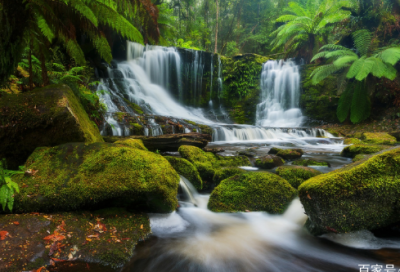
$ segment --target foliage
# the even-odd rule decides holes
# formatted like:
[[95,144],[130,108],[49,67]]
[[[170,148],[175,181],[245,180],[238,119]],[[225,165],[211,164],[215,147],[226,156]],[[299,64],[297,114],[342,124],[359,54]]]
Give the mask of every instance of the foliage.
[[366,80],[369,75],[379,78],[384,77],[390,80],[395,79],[397,71],[394,66],[400,59],[400,47],[395,46],[391,46],[378,49],[375,49],[373,35],[366,29],[356,31],[352,34],[355,50],[347,48],[341,45],[329,44],[322,47],[319,53],[314,56],[312,60],[313,61],[323,58],[327,59],[329,63],[321,66],[314,70],[311,75],[313,83],[317,84],[334,73],[342,71],[348,80],[357,80],[353,83],[350,83],[345,91],[340,98],[337,113],[338,119],[342,122],[346,119],[350,110],[350,120],[354,123],[358,123],[369,117],[371,109],[371,104],[367,93]]
[[[15,193],[19,193],[19,188],[18,184],[12,181],[11,177],[16,174],[24,173],[24,171],[19,171],[7,170],[7,166],[5,158],[0,161],[0,203],[2,206],[3,211],[5,211],[6,207],[8,208],[10,212],[12,211],[14,202],[14,195]],[[23,170],[23,167],[20,167],[21,170]]]
[[320,44],[327,43],[328,36],[333,29],[335,25],[348,19],[351,14],[350,10],[356,8],[354,1],[346,0],[307,0],[303,5],[298,2],[290,2],[286,11],[287,14],[280,17],[276,20],[279,23],[285,23],[271,34],[275,38],[272,43],[274,46],[273,50],[283,50],[287,53],[293,53],[297,51],[301,52],[308,57],[319,48]]

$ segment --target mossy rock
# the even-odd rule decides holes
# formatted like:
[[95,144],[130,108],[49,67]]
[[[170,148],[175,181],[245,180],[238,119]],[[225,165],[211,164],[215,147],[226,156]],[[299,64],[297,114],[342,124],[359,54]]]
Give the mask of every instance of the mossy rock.
[[282,158],[274,155],[267,155],[256,159],[255,162],[255,166],[262,169],[270,169],[283,165],[285,162]]
[[141,150],[148,151],[148,150],[144,145],[142,140],[140,139],[126,139],[122,140],[119,140],[113,143],[118,144],[119,144],[133,148],[139,149]]
[[246,172],[246,171],[240,168],[236,167],[227,167],[229,168],[224,168],[216,170],[213,179],[213,181],[215,185],[218,185],[221,181],[233,176],[239,174]]
[[304,153],[302,149],[281,149],[276,155],[286,160],[292,160],[301,158],[303,154]]
[[271,154],[276,155],[279,151],[283,150],[281,149],[276,147],[272,147],[269,151],[268,154]]
[[363,133],[361,138],[365,143],[376,144],[382,144],[391,145],[396,143],[397,142],[396,138],[392,136],[387,133],[382,132],[380,133],[374,133],[366,132],[364,133]]
[[303,182],[315,176],[322,174],[321,172],[312,168],[307,167],[303,166],[295,166],[291,165],[293,166],[282,166],[277,168],[276,170],[276,174],[288,181],[293,187],[293,188],[297,189]]
[[154,212],[172,212],[178,205],[176,196],[180,178],[167,160],[160,155],[150,152],[117,144],[103,143],[86,144],[82,143],[70,143],[50,148],[37,148],[27,161],[26,168],[39,171],[33,176],[17,175],[12,178],[20,185],[21,192],[15,196],[14,211],[18,213],[29,212],[39,212],[70,211],[85,208],[94,208],[115,206],[126,207],[139,211]]
[[293,165],[304,166],[322,166],[329,167],[331,166],[329,162],[317,160],[311,159],[300,159],[298,160],[297,160],[292,163]]
[[347,138],[344,140],[344,144],[346,145],[355,144],[363,144],[363,143],[360,139],[354,138]]
[[361,160],[368,156],[369,155],[363,154],[359,154],[355,156],[352,160],[354,162],[360,161]]
[[196,189],[201,190],[203,186],[202,184],[202,180],[198,171],[196,167],[186,159],[169,156],[165,156],[165,157],[176,171],[190,181]]
[[[56,258],[62,260],[69,260],[71,255],[75,262],[89,262],[91,270],[95,271],[110,270],[110,267],[115,269],[120,268],[127,264],[132,257],[136,244],[147,238],[151,232],[149,219],[146,214],[135,214],[122,209],[108,209],[95,211],[82,211],[75,213],[31,214],[20,214],[0,215],[0,224],[2,230],[10,233],[0,245],[0,259],[5,260],[10,260],[10,264],[5,262],[0,263],[0,269],[7,271],[31,271],[50,264],[51,258]],[[43,239],[56,230],[65,238],[58,243],[64,245],[50,255],[50,246],[54,243]],[[101,233],[95,231],[94,228],[98,222],[97,218],[101,218],[101,222],[107,229]],[[62,229],[56,229],[64,222]],[[99,237],[87,237],[91,235]]]
[[285,180],[277,175],[266,172],[262,173],[258,172],[247,172],[229,178],[222,181],[213,191],[210,196],[208,207],[211,210],[215,212],[233,212],[256,211],[264,211],[273,214],[282,214],[296,195],[296,190]]
[[213,179],[216,170],[222,167],[250,166],[251,164],[249,160],[246,156],[222,156],[214,154],[210,152],[205,152],[197,147],[184,145],[179,148],[179,152],[182,157],[193,163],[198,170],[203,181],[203,186],[205,182],[208,185],[202,187],[208,188]]
[[17,169],[19,165],[23,165],[30,154],[34,151],[36,147],[45,146],[53,146],[69,142],[84,142],[91,143],[103,141],[96,124],[91,121],[79,101],[68,86],[64,85],[53,85],[40,89],[36,89],[31,92],[15,95],[3,95],[0,100],[0,158],[6,157],[10,168]]
[[372,154],[383,150],[388,147],[377,145],[376,145],[356,144],[355,145],[351,145],[344,148],[341,153],[341,156],[345,157],[354,158],[356,155],[361,154]]
[[314,177],[303,183],[299,188],[299,196],[309,218],[307,228],[314,234],[318,235],[332,231],[340,233],[350,232],[360,230],[372,230],[383,227],[400,220],[400,178],[398,174],[400,167],[400,148],[394,148],[371,157],[367,157],[359,161],[332,172]]

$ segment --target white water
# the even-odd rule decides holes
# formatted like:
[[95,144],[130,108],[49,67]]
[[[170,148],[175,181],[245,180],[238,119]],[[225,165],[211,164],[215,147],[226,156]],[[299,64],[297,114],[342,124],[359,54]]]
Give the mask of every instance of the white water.
[[[257,122],[260,127],[245,125],[228,126],[222,123],[215,123],[204,116],[202,109],[186,107],[174,100],[168,87],[171,80],[178,82],[180,100],[183,94],[181,74],[182,64],[179,54],[176,49],[157,46],[143,46],[136,43],[128,42],[128,61],[119,63],[117,68],[109,69],[109,78],[102,81],[98,88],[98,93],[101,99],[107,106],[109,112],[105,121],[111,125],[113,135],[122,136],[128,136],[130,130],[113,118],[112,113],[119,112],[126,112],[135,115],[127,104],[127,100],[137,104],[147,113],[191,120],[213,126],[213,141],[235,142],[240,141],[271,140],[296,140],[301,144],[305,144],[304,139],[311,137],[334,137],[323,130],[311,129],[292,129],[287,131],[280,129],[267,129],[260,126],[297,127],[301,124],[302,116],[297,114],[292,116],[291,113],[301,111],[293,107],[298,106],[299,77],[298,68],[292,61],[269,61],[264,64],[261,82],[263,102],[257,106]],[[192,97],[197,97],[201,89],[204,65],[204,53],[197,51],[193,51],[193,62],[184,67],[186,76],[191,83],[191,91],[196,94]],[[150,120],[149,125],[144,128],[145,135],[154,136],[162,135],[161,127]],[[222,62],[218,57],[218,77],[217,96],[220,101],[223,88]],[[226,116],[219,100],[220,107],[216,109],[221,115]],[[290,109],[285,111],[286,103]],[[191,132],[186,127],[185,132]],[[211,109],[213,103],[210,99]]]
[[291,60],[283,61],[285,60],[271,60],[263,64],[260,84],[261,90],[261,96],[262,102],[257,105],[256,122],[257,125],[265,127],[300,127],[303,121],[303,117],[300,108],[299,110],[300,88],[300,76],[299,67]]
[[193,191],[189,192],[198,207],[184,206],[177,211],[169,215],[150,214],[150,222],[153,234],[164,239],[151,247],[153,253],[150,257],[149,267],[140,271],[156,271],[160,268],[164,271],[249,271],[299,271],[303,272],[316,271],[359,271],[358,263],[377,264],[376,260],[368,259],[365,255],[354,252],[346,247],[368,249],[389,248],[400,248],[400,242],[377,238],[372,233],[364,231],[346,234],[328,234],[326,238],[347,247],[338,246],[334,247],[312,236],[302,229],[307,217],[299,200],[295,199],[283,215],[272,215],[261,212],[237,213],[236,214],[214,213],[206,209],[204,201],[208,199],[208,195],[199,195],[186,179],[186,188]]

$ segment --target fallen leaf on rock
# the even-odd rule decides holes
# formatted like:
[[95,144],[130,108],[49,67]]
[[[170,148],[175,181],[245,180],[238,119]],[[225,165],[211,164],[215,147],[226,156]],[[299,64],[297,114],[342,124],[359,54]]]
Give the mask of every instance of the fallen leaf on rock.
[[107,231],[105,224],[104,224],[99,221],[96,222],[98,223],[94,226],[94,230],[101,233]]
[[96,235],[92,235],[86,236],[89,238],[98,238],[99,236],[99,234],[94,234]]
[[55,258],[51,258],[51,260],[53,260],[55,262],[65,262],[66,260],[59,259]]
[[44,240],[60,241],[66,238],[64,237],[66,236],[56,234],[52,234],[48,236],[47,235],[44,239],[43,237]]
[[8,235],[9,237],[9,233],[6,231],[0,231],[0,240],[4,240]]
[[21,224],[17,221],[13,222],[14,225],[18,225]]

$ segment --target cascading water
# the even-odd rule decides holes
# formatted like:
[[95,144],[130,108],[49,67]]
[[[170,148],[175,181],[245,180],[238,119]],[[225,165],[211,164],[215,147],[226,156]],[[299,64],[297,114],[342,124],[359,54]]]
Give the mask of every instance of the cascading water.
[[260,84],[261,90],[261,103],[257,105],[256,120],[256,125],[264,127],[297,127],[301,126],[303,119],[301,111],[299,108],[300,90],[300,74],[298,64],[297,66],[293,60],[271,60],[263,64]]

